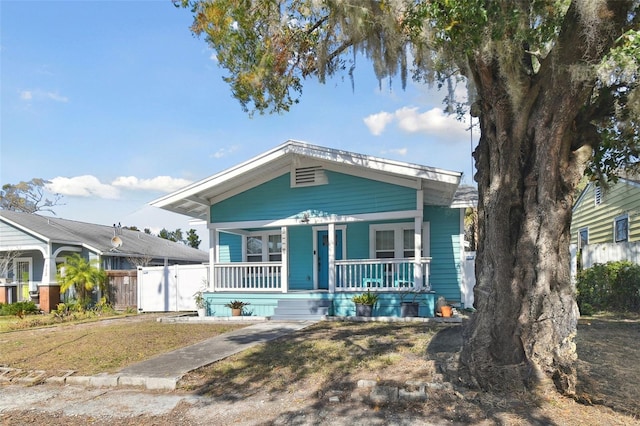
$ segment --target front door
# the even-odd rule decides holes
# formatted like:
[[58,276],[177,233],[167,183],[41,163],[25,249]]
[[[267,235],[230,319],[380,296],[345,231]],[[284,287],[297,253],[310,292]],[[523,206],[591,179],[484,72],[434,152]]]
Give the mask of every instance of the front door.
[[[328,290],[329,274],[329,255],[328,232],[327,230],[318,231],[317,237],[318,267],[318,288]],[[335,260],[342,260],[342,230],[336,230],[335,241]]]

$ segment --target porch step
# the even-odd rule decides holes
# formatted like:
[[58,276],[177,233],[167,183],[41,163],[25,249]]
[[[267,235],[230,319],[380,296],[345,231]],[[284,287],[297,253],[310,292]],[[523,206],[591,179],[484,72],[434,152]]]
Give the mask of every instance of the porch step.
[[308,320],[321,319],[329,314],[329,309],[331,305],[331,301],[327,300],[311,299],[280,299],[277,306],[274,310],[274,315],[270,318],[273,320]]

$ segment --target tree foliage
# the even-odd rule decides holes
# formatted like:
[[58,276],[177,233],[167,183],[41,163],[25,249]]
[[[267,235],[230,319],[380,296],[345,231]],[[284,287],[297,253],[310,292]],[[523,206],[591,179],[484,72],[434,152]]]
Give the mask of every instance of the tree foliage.
[[73,287],[81,304],[85,306],[89,303],[88,293],[97,287],[103,292],[106,290],[107,275],[105,271],[98,268],[97,264],[97,260],[90,262],[78,254],[74,253],[66,258],[64,263],[59,269],[57,275],[57,281],[60,285],[61,294]]
[[158,237],[169,240],[175,242],[180,242],[184,243],[183,234],[181,230],[179,228],[174,231],[169,231],[165,228],[164,228],[159,232]]
[[22,181],[17,184],[4,184],[0,193],[0,209],[29,213],[34,213],[40,211],[46,211],[56,214],[52,208],[61,204],[62,195],[55,193],[51,199],[46,197],[46,185],[51,183],[41,178],[34,178],[27,182]]
[[[174,0],[174,4],[190,8],[194,15],[192,33],[203,37],[216,52],[218,64],[229,72],[224,78],[244,110],[251,112],[283,112],[299,101],[305,79],[312,77],[324,82],[327,77],[340,73],[351,75],[361,54],[370,60],[378,79],[399,76],[404,87],[409,73],[416,80],[452,87],[456,75],[469,85],[469,104],[477,98],[478,70],[492,63],[504,81],[514,110],[520,109],[536,83],[563,68],[570,81],[556,81],[556,84],[588,84],[593,87],[575,124],[596,155],[590,174],[600,177],[618,168],[637,164],[640,153],[638,130],[640,107],[640,93],[638,89],[638,59],[640,55],[638,0],[590,1],[547,0],[526,1],[510,0],[499,1],[467,0],[410,1],[396,0],[381,1],[305,0],[283,1],[193,0]],[[555,50],[571,49],[572,42],[586,47],[562,58]],[[447,99],[451,111],[455,101],[452,90]]]
[[201,241],[198,235],[197,234],[195,229],[190,229],[187,233],[187,245],[188,245],[193,248],[198,249],[201,243]]

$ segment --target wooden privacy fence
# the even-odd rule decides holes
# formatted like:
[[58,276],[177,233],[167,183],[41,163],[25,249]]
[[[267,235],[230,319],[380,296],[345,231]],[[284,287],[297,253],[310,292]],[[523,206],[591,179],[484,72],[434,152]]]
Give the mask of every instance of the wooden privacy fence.
[[137,270],[107,270],[108,283],[107,287],[108,299],[116,310],[125,310],[128,308],[132,308],[137,309]]

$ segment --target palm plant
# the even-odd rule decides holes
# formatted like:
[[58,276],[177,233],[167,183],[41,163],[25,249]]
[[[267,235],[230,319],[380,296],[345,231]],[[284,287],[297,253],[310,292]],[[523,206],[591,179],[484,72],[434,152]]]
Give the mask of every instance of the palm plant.
[[74,253],[66,258],[65,263],[59,270],[57,274],[57,280],[60,285],[60,291],[63,293],[73,287],[79,296],[78,298],[81,304],[86,307],[88,303],[87,296],[87,292],[93,290],[96,286],[102,291],[104,291],[107,278],[106,272],[98,268],[96,260],[89,262],[78,254]]

